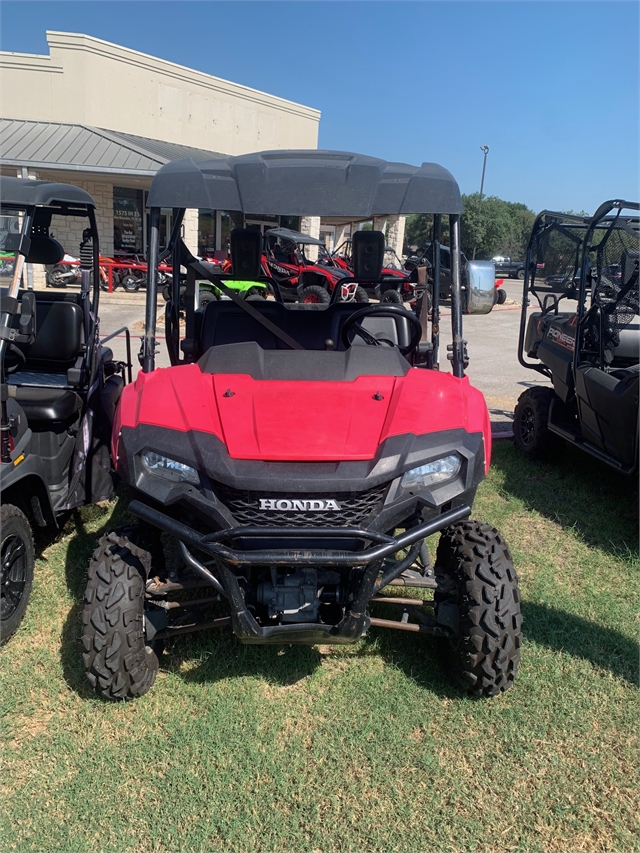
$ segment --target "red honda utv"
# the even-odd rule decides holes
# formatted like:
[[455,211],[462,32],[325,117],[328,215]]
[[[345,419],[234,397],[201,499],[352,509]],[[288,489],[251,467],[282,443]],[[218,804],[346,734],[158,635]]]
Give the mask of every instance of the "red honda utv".
[[[264,255],[262,261],[263,272],[278,283],[283,299],[287,301],[328,304],[335,287],[339,288],[341,301],[369,302],[366,290],[352,281],[351,273],[336,262],[334,258],[328,253],[323,242],[311,236],[285,228],[274,228],[265,232]],[[316,259],[308,257],[309,246],[318,254]],[[345,287],[339,287],[348,278],[349,284],[345,283]]]
[[[171,368],[155,368],[157,264],[150,262],[142,369],[135,382],[124,389],[114,426],[112,451],[119,475],[131,490],[130,512],[140,523],[111,531],[100,540],[89,567],[83,615],[84,661],[89,681],[99,695],[120,701],[147,692],[156,678],[162,641],[185,633],[228,626],[245,644],[354,644],[372,627],[434,635],[442,642],[453,678],[467,694],[488,697],[510,688],[519,666],[521,633],[518,581],[505,539],[491,525],[470,519],[476,489],[488,470],[491,447],[490,421],[483,396],[464,375],[468,355],[462,333],[459,254],[461,200],[458,185],[448,171],[430,162],[416,167],[343,152],[296,150],[258,153],[205,162],[175,161],[159,169],[150,189],[150,259],[158,257],[160,208],[173,208],[172,270],[187,267],[184,336],[177,321],[166,323]],[[453,276],[451,372],[439,371],[437,326],[424,307],[422,317],[398,305],[364,305],[339,301],[335,288],[329,304],[284,303],[276,285],[276,300],[245,301],[189,252],[179,236],[184,209],[197,207],[298,216],[317,215],[362,219],[385,214],[432,213],[449,216],[454,261]],[[353,281],[374,285],[381,275],[384,239],[380,231],[355,234]],[[262,276],[260,234],[236,230],[231,237],[233,271],[245,280]],[[494,304],[492,264],[470,263],[469,311],[488,314]],[[195,311],[195,281],[208,278],[229,297]],[[433,592],[429,599],[402,596],[406,588]],[[439,535],[433,563],[425,539]],[[181,282],[176,274],[172,287],[176,297]]]

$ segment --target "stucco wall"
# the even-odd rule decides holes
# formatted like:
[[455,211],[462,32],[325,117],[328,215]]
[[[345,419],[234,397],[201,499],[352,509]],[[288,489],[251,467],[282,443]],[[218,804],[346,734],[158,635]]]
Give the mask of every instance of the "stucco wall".
[[50,56],[0,52],[0,103],[3,117],[30,120],[66,122],[106,128],[233,155],[272,148],[317,148],[320,113],[314,109],[82,34],[47,32]]

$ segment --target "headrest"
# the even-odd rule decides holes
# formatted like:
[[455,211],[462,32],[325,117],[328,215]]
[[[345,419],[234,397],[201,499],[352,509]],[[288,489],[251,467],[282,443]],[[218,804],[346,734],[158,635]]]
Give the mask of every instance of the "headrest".
[[380,278],[382,270],[385,245],[385,239],[382,231],[356,231],[352,237],[354,278],[361,281],[373,281]]
[[233,229],[230,234],[230,249],[233,277],[240,279],[255,279],[261,275],[262,236],[259,230],[247,229]]
[[63,260],[65,253],[63,246],[55,239],[51,237],[42,235],[32,235],[28,254],[25,260],[30,263],[49,265],[56,264]]

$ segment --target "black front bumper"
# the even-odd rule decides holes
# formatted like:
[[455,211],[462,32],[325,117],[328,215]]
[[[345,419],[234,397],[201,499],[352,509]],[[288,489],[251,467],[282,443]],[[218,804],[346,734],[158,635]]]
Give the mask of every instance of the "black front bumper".
[[[464,505],[448,511],[395,537],[362,528],[278,528],[250,526],[229,528],[208,534],[202,534],[171,517],[135,499],[128,508],[132,514],[215,560],[218,574],[217,579],[205,566],[195,567],[203,578],[213,585],[219,581],[230,604],[232,628],[243,643],[323,643],[346,644],[353,643],[366,633],[370,623],[367,609],[370,598],[403,571],[403,560],[379,579],[384,559],[404,549],[414,546],[425,538],[469,516],[471,507]],[[310,623],[261,626],[247,609],[244,596],[234,570],[246,566],[270,566],[364,568],[362,579],[349,609],[338,624]],[[341,551],[320,549],[292,550],[273,549],[239,550],[226,543],[237,541],[248,543],[262,539],[294,535],[300,538],[343,540],[348,547]]]

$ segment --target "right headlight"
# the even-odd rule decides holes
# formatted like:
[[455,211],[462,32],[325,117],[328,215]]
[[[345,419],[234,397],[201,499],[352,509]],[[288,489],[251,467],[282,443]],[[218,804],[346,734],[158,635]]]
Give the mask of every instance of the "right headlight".
[[175,482],[183,482],[197,485],[201,482],[198,473],[194,468],[178,461],[151,451],[147,451],[142,454],[141,459],[144,466],[149,472],[156,475]]
[[401,488],[410,491],[435,485],[453,478],[457,475],[461,468],[462,460],[456,453],[432,461],[421,466],[411,469],[404,474],[401,480]]

